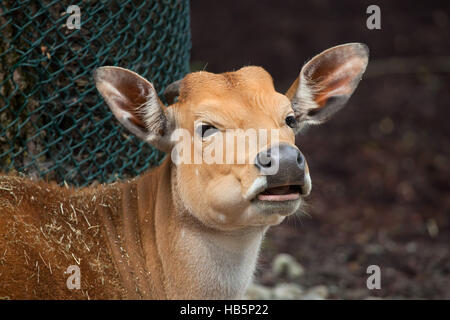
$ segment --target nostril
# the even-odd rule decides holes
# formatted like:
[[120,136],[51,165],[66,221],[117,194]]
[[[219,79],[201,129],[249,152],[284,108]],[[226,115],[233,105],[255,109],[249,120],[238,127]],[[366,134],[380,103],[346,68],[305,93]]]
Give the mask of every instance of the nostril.
[[258,153],[257,158],[257,163],[262,167],[268,168],[271,167],[271,155],[270,150],[267,151]]
[[301,152],[298,152],[297,158],[297,162],[299,166],[302,166],[304,162],[304,158]]

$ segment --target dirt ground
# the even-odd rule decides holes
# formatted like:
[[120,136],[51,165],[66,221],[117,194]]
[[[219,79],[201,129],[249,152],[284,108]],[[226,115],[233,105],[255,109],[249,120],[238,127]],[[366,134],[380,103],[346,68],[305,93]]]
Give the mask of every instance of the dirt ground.
[[[364,42],[370,47],[371,53],[368,71],[347,106],[327,124],[312,128],[298,140],[309,164],[314,186],[309,201],[309,217],[293,218],[270,230],[262,251],[261,266],[255,281],[271,287],[282,280],[274,276],[270,268],[271,260],[280,252],[291,254],[303,265],[306,273],[295,282],[304,287],[327,285],[330,299],[358,299],[367,297],[400,298],[450,299],[450,127],[449,123],[450,109],[450,27],[448,1],[375,1],[381,7],[381,30],[367,30],[366,25],[366,9],[370,1],[271,1],[267,0],[221,1],[196,0],[191,3],[192,42],[192,67],[219,73],[251,64],[263,66],[273,75],[276,87],[283,92],[295,78],[306,59],[331,46],[348,42]],[[373,263],[381,268],[381,290],[366,289],[366,268]]]

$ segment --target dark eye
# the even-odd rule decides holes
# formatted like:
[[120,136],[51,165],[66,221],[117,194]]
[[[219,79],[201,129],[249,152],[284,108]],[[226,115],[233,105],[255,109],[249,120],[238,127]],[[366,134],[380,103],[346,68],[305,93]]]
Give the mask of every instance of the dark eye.
[[288,126],[292,128],[296,127],[297,122],[294,116],[290,115],[291,116],[286,117],[285,121]]
[[217,128],[212,125],[208,124],[202,124],[197,127],[197,133],[203,138],[205,138],[217,132],[218,130]]

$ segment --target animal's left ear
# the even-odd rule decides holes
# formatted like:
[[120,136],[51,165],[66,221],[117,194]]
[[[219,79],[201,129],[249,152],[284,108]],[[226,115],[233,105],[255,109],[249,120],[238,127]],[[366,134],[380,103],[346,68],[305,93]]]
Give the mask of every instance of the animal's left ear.
[[344,106],[356,88],[366,68],[368,62],[369,50],[366,45],[359,43],[351,43],[333,47],[319,54],[309,61],[302,69],[299,76],[286,93],[286,95],[291,101],[298,124],[298,130],[302,128],[305,124],[319,124],[327,121],[330,117]]

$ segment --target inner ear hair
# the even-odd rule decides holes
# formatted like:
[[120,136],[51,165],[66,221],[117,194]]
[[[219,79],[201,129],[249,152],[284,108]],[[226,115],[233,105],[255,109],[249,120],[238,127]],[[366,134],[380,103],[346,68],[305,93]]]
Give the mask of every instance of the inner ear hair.
[[142,119],[145,125],[146,132],[161,136],[165,134],[167,123],[167,118],[166,118],[162,104],[156,94],[156,91],[150,91],[146,97],[146,101],[141,104],[136,110],[137,115]]
[[299,76],[289,89],[286,94],[291,100],[294,111],[299,124],[299,129],[306,124],[319,124],[328,120],[338,111],[344,107],[356,88],[366,68],[368,61],[368,49],[366,45],[358,43],[350,43],[331,48],[317,55],[303,66]]

